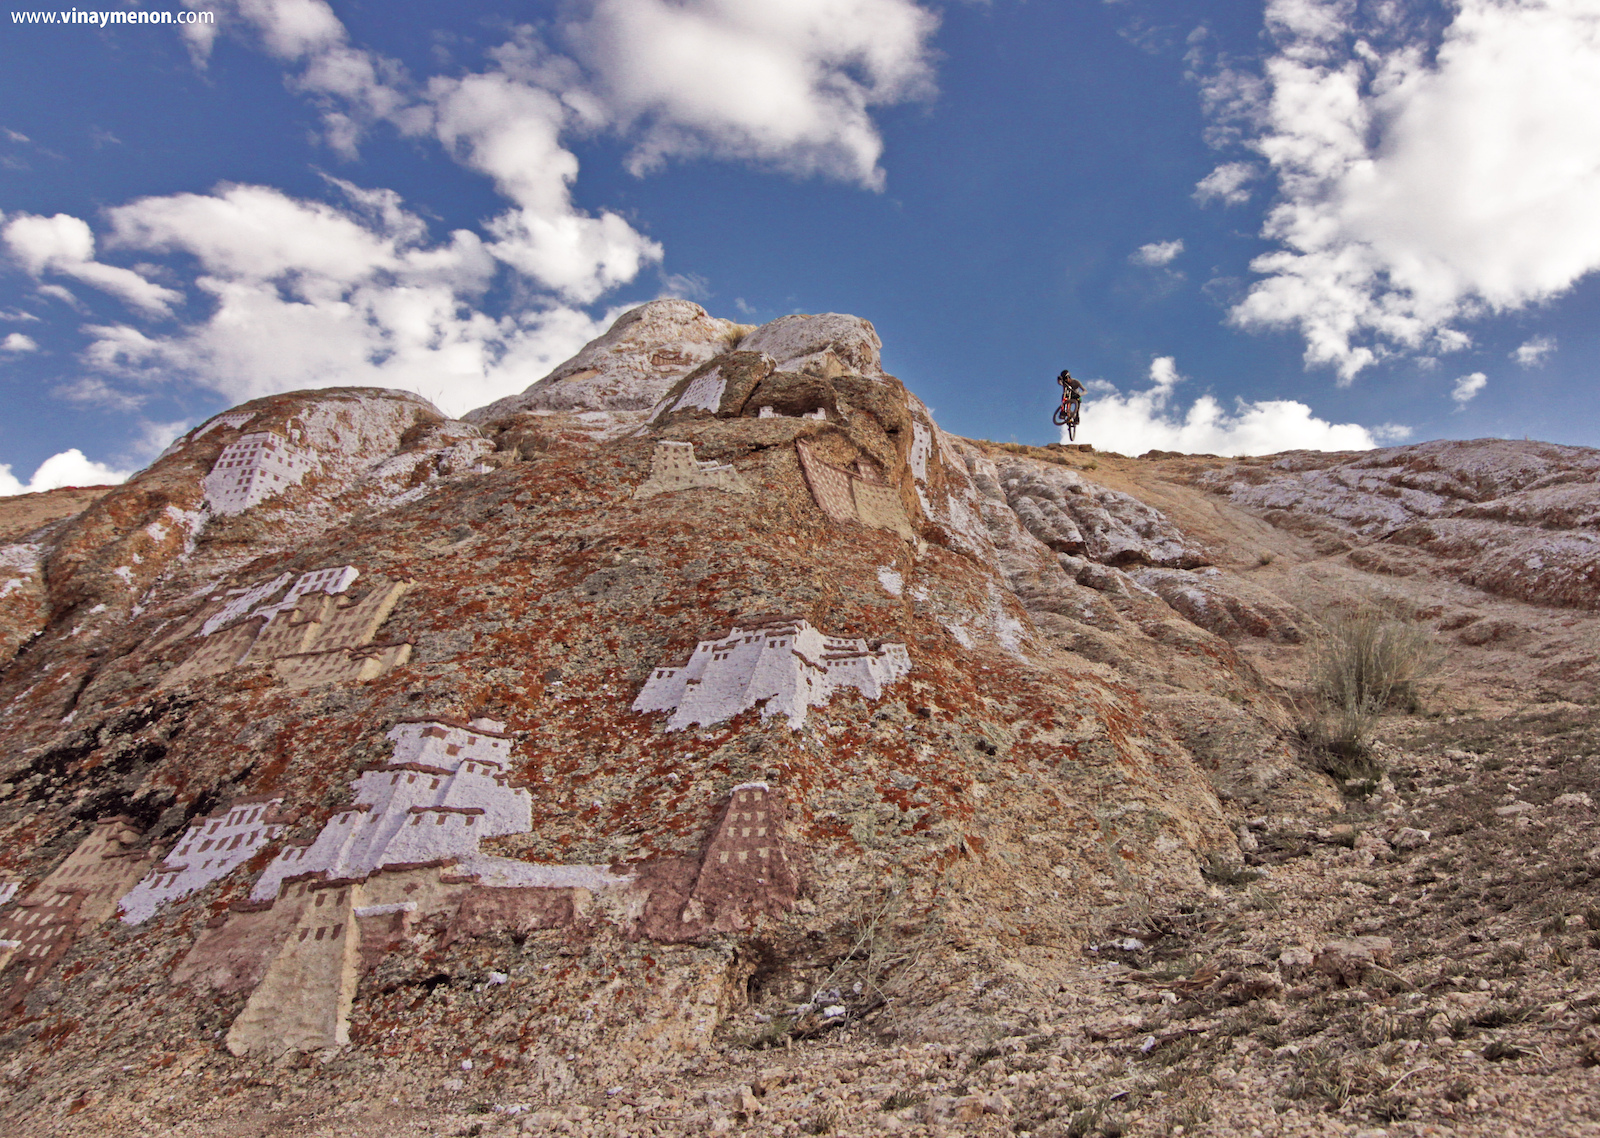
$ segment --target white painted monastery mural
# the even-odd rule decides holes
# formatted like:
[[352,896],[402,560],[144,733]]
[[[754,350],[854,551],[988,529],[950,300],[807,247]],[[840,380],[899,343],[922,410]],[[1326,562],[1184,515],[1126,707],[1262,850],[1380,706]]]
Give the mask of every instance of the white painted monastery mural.
[[289,439],[272,431],[246,433],[226,445],[204,481],[206,499],[212,511],[220,515],[238,514],[299,483],[313,467],[313,458]]
[[905,645],[825,635],[801,618],[774,617],[731,628],[726,637],[700,642],[684,666],[655,668],[632,706],[638,712],[671,711],[665,729],[672,731],[719,722],[759,705],[762,717],[785,714],[791,729],[802,726],[811,707],[825,706],[838,688],[851,686],[873,701],[911,669]]
[[163,679],[163,686],[174,686],[250,664],[270,664],[281,681],[294,689],[342,681],[375,679],[408,662],[413,646],[407,642],[375,642],[377,632],[409,587],[409,583],[376,581],[361,597],[352,597],[348,591],[360,574],[353,566],[337,566],[295,575],[285,573],[271,580],[231,592],[211,602],[196,635],[202,642],[190,656]]

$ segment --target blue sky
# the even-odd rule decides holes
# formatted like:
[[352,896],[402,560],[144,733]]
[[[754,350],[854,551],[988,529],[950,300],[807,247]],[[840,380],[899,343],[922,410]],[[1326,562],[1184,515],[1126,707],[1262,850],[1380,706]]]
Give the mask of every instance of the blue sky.
[[[601,0],[526,4],[193,0],[212,23],[161,26],[7,23],[0,30],[0,309],[0,491],[42,487],[138,469],[178,431],[237,401],[278,390],[352,382],[411,388],[456,414],[532,383],[628,306],[661,295],[688,295],[717,315],[754,323],[795,311],[847,311],[873,320],[885,342],[885,364],[928,402],[947,430],[1002,440],[1052,442],[1053,375],[1064,365],[1092,385],[1079,440],[1134,454],[1152,448],[1243,453],[1492,435],[1600,445],[1593,384],[1600,326],[1600,0],[1261,1]],[[105,10],[160,12],[166,0]]]

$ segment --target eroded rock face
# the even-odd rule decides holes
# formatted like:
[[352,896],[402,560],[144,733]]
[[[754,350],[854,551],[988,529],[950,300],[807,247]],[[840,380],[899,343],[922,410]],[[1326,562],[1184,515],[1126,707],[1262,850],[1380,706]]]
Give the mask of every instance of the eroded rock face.
[[882,344],[871,322],[858,317],[833,313],[814,315],[793,315],[782,317],[762,326],[743,338],[739,345],[742,350],[767,354],[773,358],[781,371],[816,374],[828,378],[841,374],[853,374],[874,378],[883,377],[880,356]]
[[604,335],[586,345],[581,352],[518,395],[510,396],[468,414],[468,421],[485,422],[523,411],[640,411],[649,409],[677,379],[732,347],[740,328],[732,322],[711,317],[698,305],[685,300],[666,299],[649,302],[622,315]]
[[1122,567],[1139,565],[1189,569],[1210,563],[1208,557],[1158,511],[1131,496],[1094,483],[1073,470],[1044,464],[1012,461],[998,466],[996,478],[1007,502],[1029,531],[1056,552],[1083,555],[1103,565]]
[[1382,546],[1409,547],[1432,555],[1431,561],[1458,578],[1487,591],[1533,603],[1592,609],[1600,606],[1600,537],[1594,530],[1600,514],[1600,452],[1585,448],[1493,439],[1433,442],[1354,455],[1294,454],[1241,462],[1198,474],[1196,482],[1239,505],[1277,515],[1322,521],[1346,548],[1363,547],[1368,558],[1383,559]]

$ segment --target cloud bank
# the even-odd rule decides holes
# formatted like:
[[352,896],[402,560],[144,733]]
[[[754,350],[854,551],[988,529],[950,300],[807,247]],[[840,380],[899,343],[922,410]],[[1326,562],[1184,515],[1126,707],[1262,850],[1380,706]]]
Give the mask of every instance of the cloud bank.
[[1077,440],[1104,450],[1133,455],[1155,450],[1235,456],[1275,453],[1294,449],[1327,450],[1362,450],[1375,448],[1382,441],[1399,441],[1411,434],[1408,428],[1388,425],[1370,430],[1355,423],[1336,424],[1315,417],[1305,404],[1292,400],[1238,401],[1230,413],[1211,395],[1201,395],[1184,411],[1172,398],[1181,379],[1173,357],[1156,357],[1148,373],[1152,385],[1146,390],[1124,394],[1105,381],[1091,383],[1091,396],[1084,401]]
[[[617,211],[580,209],[572,193],[580,168],[571,140],[607,131],[630,144],[629,167],[641,175],[675,159],[713,157],[880,189],[882,144],[871,109],[924,96],[932,90],[931,38],[938,19],[914,0],[580,0],[543,36],[528,27],[514,27],[479,70],[416,79],[396,61],[357,45],[326,0],[206,0],[217,23],[183,25],[193,59],[203,68],[224,27],[283,65],[289,85],[319,109],[323,141],[345,158],[357,158],[366,136],[381,129],[432,147],[489,181],[507,205],[500,212],[441,237],[395,192],[330,178],[330,201],[300,200],[269,186],[224,184],[208,192],[142,198],[107,210],[101,234],[77,217],[12,215],[0,231],[7,252],[45,294],[76,304],[62,279],[89,286],[125,303],[128,318],[89,325],[82,359],[92,375],[61,386],[73,399],[104,384],[111,406],[178,379],[238,400],[295,388],[369,383],[415,391],[457,414],[526,387],[603,330],[616,313],[596,310],[605,296],[663,260],[663,247]],[[159,256],[160,268],[110,265],[103,255]]]
[[27,493],[33,493],[70,486],[87,486],[119,484],[131,476],[132,471],[120,471],[89,459],[74,447],[46,459],[37,469],[29,482],[23,483],[14,475],[10,464],[0,463],[0,497]]
[[[1230,314],[1236,325],[1250,329],[1294,328],[1304,339],[1306,364],[1332,366],[1344,384],[1381,358],[1403,352],[1435,354],[1470,346],[1470,337],[1456,326],[1486,313],[1517,310],[1557,296],[1600,266],[1600,67],[1600,16],[1594,0],[1455,0],[1437,45],[1405,22],[1406,8],[1391,3],[1358,6],[1351,0],[1268,0],[1265,22],[1275,47],[1259,79],[1223,68],[1204,82],[1203,100],[1217,122],[1216,140],[1239,139],[1269,164],[1280,194],[1261,232],[1279,247],[1252,263],[1262,277]],[[1201,193],[1227,201],[1243,188],[1223,166],[1201,184]]]

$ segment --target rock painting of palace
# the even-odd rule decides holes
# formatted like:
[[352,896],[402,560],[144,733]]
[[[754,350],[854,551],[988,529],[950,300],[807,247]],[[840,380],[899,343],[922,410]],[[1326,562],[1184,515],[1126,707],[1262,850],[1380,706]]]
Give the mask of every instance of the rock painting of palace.
[[784,803],[766,782],[752,782],[733,787],[724,816],[705,852],[695,886],[678,919],[682,926],[698,925],[724,932],[744,930],[752,913],[779,913],[793,904],[798,892],[798,880],[780,836]]
[[140,836],[127,819],[119,816],[100,820],[71,854],[0,917],[0,1014],[15,1011],[28,993],[67,951],[82,925],[100,923],[115,912],[118,898],[146,872],[149,853],[132,847]]
[[299,432],[291,432],[291,439],[267,430],[244,434],[226,445],[204,481],[205,497],[213,513],[224,515],[238,514],[299,483],[313,467],[313,457],[294,444]]
[[282,682],[294,689],[335,682],[375,679],[408,662],[413,645],[407,642],[374,642],[378,630],[409,587],[409,582],[377,582],[359,599],[346,592],[360,574],[351,566],[339,566],[294,576],[289,573],[231,594],[206,616],[197,634],[203,639],[199,647],[163,680],[163,686],[174,686],[250,664],[270,664]]
[[402,722],[387,734],[395,747],[392,761],[362,770],[355,781],[352,804],[335,812],[313,840],[284,848],[257,880],[247,901],[209,928],[180,967],[176,979],[197,979],[223,990],[254,989],[227,1036],[233,1053],[319,1048],[348,1042],[348,1015],[361,971],[401,944],[419,921],[443,922],[448,936],[469,936],[501,927],[522,931],[568,925],[596,891],[630,885],[634,879],[599,865],[540,865],[479,853],[482,839],[527,831],[531,824],[530,792],[509,783],[510,740],[497,722],[481,719],[466,724],[446,721]]
[[731,464],[720,464],[713,461],[696,460],[694,444],[686,442],[658,441],[654,447],[650,477],[633,491],[636,499],[679,490],[705,487],[741,494],[752,494],[752,490]]
[[150,874],[119,900],[121,920],[135,925],[152,917],[161,904],[188,896],[233,871],[283,833],[283,820],[277,813],[282,798],[260,796],[235,800],[230,806],[192,824],[175,846]]
[[732,627],[726,637],[700,642],[684,666],[656,668],[631,707],[637,712],[671,712],[665,728],[671,731],[717,723],[759,705],[762,717],[783,713],[792,729],[802,726],[811,707],[825,706],[839,687],[853,687],[869,699],[878,699],[884,689],[910,671],[910,658],[904,645],[824,635],[801,618],[771,617]]
[[[511,740],[493,720],[439,721],[400,722],[387,736],[395,744],[392,760],[359,772],[351,804],[334,812],[312,841],[283,849],[243,900],[211,921],[173,973],[173,981],[250,994],[225,1039],[235,1055],[318,1049],[349,1042],[349,1017],[362,973],[424,932],[444,944],[497,931],[530,932],[611,914],[622,921],[626,935],[673,942],[694,940],[711,930],[744,929],[753,916],[788,909],[798,894],[798,879],[782,840],[783,798],[762,782],[736,786],[701,858],[648,861],[623,872],[601,865],[532,863],[480,853],[481,839],[526,831],[531,823],[531,794],[509,780]],[[601,893],[617,895],[604,909],[596,908]]]
[[257,417],[255,412],[236,412],[224,413],[214,417],[194,432],[187,441],[195,441],[215,429],[224,428],[239,429]]
[[891,530],[908,542],[916,538],[896,488],[885,484],[874,469],[864,460],[859,461],[857,471],[852,472],[823,461],[804,440],[797,440],[796,448],[806,480],[819,507],[831,519],[841,522],[858,521],[871,527]]
[[[532,798],[509,778],[512,742],[499,723],[480,718],[469,723],[440,720],[400,722],[387,734],[395,749],[391,761],[363,769],[355,779],[351,804],[334,812],[313,839],[281,848],[244,900],[211,918],[172,974],[172,982],[249,995],[226,1035],[226,1047],[236,1055],[319,1049],[349,1043],[349,1018],[362,973],[424,932],[444,944],[493,932],[555,929],[598,918],[618,920],[625,934],[674,943],[747,927],[753,916],[787,910],[798,896],[799,881],[781,835],[786,805],[765,782],[736,785],[699,859],[661,858],[622,870],[591,864],[539,864],[483,854],[480,841],[530,829]],[[236,802],[192,824],[158,865],[126,818],[103,819],[65,861],[0,916],[0,1010],[13,1011],[67,952],[80,930],[114,915],[135,926],[158,914],[160,907],[216,882],[282,838],[286,824],[279,797],[259,796]],[[601,909],[598,894],[617,895]]]
[[337,813],[308,846],[289,846],[267,868],[250,892],[252,901],[274,900],[285,880],[310,877],[345,880],[364,878],[382,867],[459,864],[470,873],[481,839],[528,831],[531,824],[531,799],[527,790],[508,784],[509,740],[492,720],[477,720],[468,726],[435,722],[398,724],[387,736],[395,745],[393,761],[362,771],[354,784],[353,804]]

